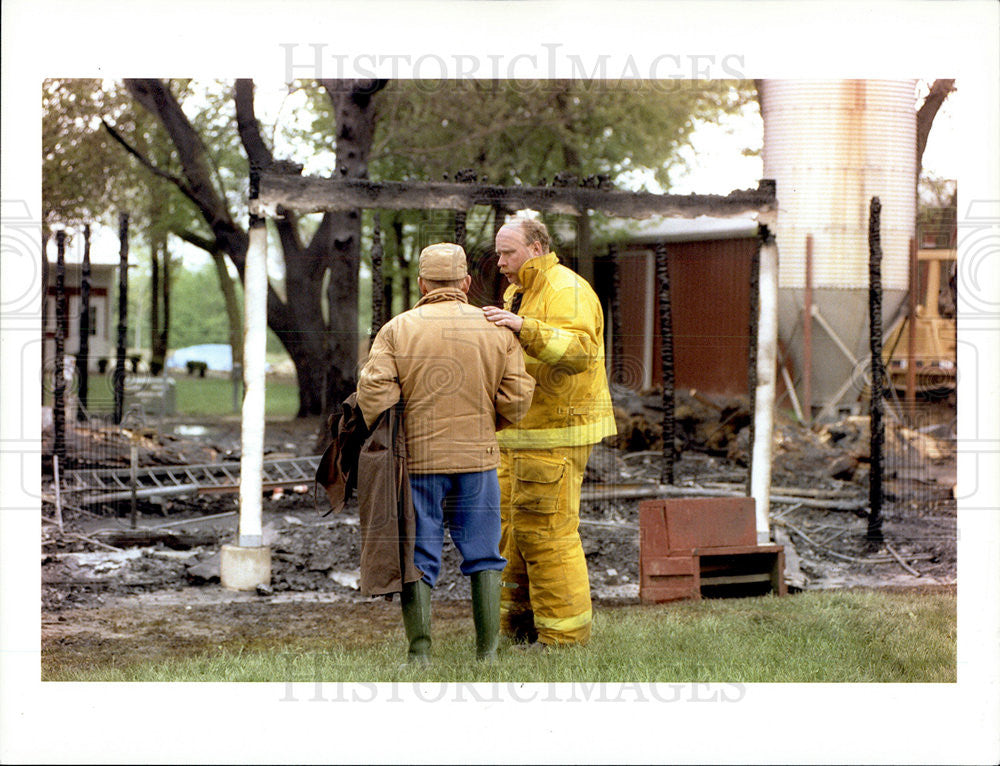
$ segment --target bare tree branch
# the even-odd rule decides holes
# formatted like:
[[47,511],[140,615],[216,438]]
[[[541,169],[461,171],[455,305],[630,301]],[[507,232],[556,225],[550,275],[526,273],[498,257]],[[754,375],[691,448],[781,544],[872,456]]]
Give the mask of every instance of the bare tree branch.
[[205,237],[189,231],[176,228],[172,228],[171,233],[186,242],[200,248],[213,255],[219,253],[220,249],[216,240]]
[[198,204],[188,184],[181,178],[159,168],[133,146],[112,126],[102,117],[101,123],[110,136],[145,167],[156,176],[169,181],[178,187],[181,192],[193,202]]
[[240,78],[235,81],[234,98],[236,107],[237,127],[241,141],[247,153],[251,166],[260,170],[264,170],[270,167],[274,160],[271,152],[261,137],[259,124],[255,116],[254,101],[254,84],[252,79]]
[[157,79],[125,79],[124,84],[135,99],[150,112],[158,117],[169,135],[178,155],[184,175],[190,187],[190,196],[220,243],[220,247],[231,257],[241,273],[245,259],[247,236],[234,222],[225,201],[213,184],[211,171],[207,162],[205,146],[199,134],[194,129],[174,95],[164,83]]
[[[252,169],[263,171],[271,168],[275,161],[272,153],[262,138],[259,123],[255,115],[254,98],[254,84],[252,79],[240,78],[235,81],[234,97],[238,132]],[[278,211],[280,215],[273,220],[283,247],[286,252],[301,252],[302,246],[298,231],[297,217],[293,211],[282,208]]]
[[956,90],[954,79],[937,79],[931,86],[929,92],[917,113],[917,140],[916,153],[918,176],[922,163],[922,156],[925,150],[930,130],[936,115],[948,95]]

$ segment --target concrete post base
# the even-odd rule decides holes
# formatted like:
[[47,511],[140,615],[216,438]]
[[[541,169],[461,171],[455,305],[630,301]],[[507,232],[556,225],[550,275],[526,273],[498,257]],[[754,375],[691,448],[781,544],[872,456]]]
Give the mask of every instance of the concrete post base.
[[236,590],[253,590],[260,584],[270,585],[271,575],[271,552],[269,547],[244,547],[230,544],[222,545],[220,564],[220,579],[223,587]]

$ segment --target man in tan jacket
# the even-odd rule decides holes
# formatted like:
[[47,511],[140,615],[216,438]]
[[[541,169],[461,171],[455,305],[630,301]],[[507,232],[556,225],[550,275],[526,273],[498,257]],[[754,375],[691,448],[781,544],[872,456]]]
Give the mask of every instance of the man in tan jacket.
[[439,574],[445,526],[463,558],[461,571],[471,577],[477,656],[483,659],[494,659],[498,642],[500,575],[507,561],[499,554],[500,531],[499,450],[495,431],[521,419],[530,407],[535,382],[526,372],[521,349],[514,335],[487,321],[481,310],[468,305],[467,293],[471,284],[464,250],[456,244],[440,243],[425,248],[420,255],[418,284],[423,296],[414,308],[393,318],[378,332],[359,378],[357,400],[368,426],[397,401],[403,400],[408,468],[416,519],[414,562],[424,577],[403,587],[402,604],[411,662],[428,662],[430,646],[430,592]]

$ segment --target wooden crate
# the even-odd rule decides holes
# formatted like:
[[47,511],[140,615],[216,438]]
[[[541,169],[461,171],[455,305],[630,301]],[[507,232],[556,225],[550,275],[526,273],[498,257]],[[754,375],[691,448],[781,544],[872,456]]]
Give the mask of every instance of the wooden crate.
[[770,592],[785,596],[783,547],[779,545],[757,545],[753,498],[684,498],[643,501],[640,505],[640,600],[644,603],[657,603],[682,599],[699,599],[705,596],[739,596]]

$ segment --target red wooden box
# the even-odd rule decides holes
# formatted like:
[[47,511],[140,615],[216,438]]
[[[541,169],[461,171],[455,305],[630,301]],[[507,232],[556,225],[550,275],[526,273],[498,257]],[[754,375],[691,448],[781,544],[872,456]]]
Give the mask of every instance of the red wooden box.
[[757,545],[753,498],[733,498],[694,498],[649,500],[640,502],[640,600],[644,603],[656,603],[682,599],[697,599],[711,595],[752,595],[771,591],[785,596],[783,547],[779,545]]

